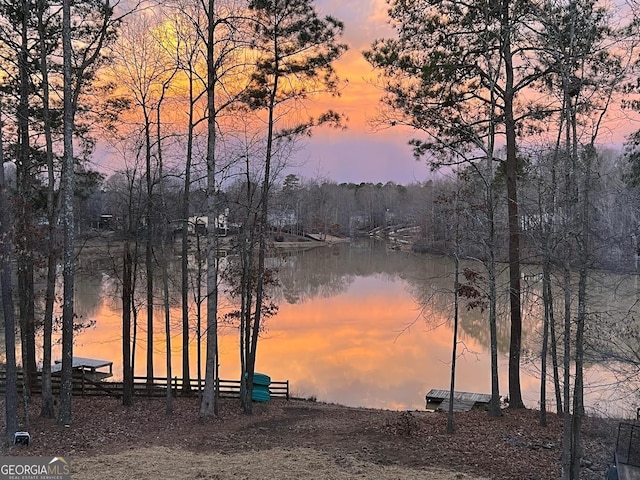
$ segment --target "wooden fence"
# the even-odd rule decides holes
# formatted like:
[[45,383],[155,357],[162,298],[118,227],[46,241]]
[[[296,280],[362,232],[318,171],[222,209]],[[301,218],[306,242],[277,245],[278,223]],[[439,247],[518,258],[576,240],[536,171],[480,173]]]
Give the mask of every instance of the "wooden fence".
[[[123,382],[99,381],[94,380],[89,373],[82,370],[73,373],[73,394],[81,396],[110,396],[121,398],[123,394]],[[154,377],[152,382],[147,382],[147,377],[134,377],[134,396],[155,397],[162,397],[167,395],[167,377]],[[197,379],[191,379],[187,387],[181,378],[176,377],[171,380],[171,385],[174,395],[189,396],[196,396],[204,387],[204,379],[199,383]],[[240,380],[218,379],[220,398],[239,398],[240,392]],[[289,399],[289,380],[285,381],[271,381],[269,390],[272,397]],[[59,394],[60,390],[61,379],[59,375],[52,375],[52,388],[54,395]],[[31,388],[32,394],[40,394],[42,381],[40,372]],[[0,371],[0,393],[4,394],[6,390],[6,371]],[[18,372],[18,392],[22,391],[24,382],[22,372]]]

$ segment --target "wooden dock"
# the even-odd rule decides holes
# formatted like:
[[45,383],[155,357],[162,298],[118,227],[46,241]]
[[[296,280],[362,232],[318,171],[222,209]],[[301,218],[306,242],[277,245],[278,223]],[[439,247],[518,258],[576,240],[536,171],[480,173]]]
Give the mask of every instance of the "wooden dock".
[[[112,377],[113,371],[113,362],[105,360],[94,359],[74,356],[72,359],[72,369],[78,372],[82,371],[86,376],[97,381]],[[51,367],[52,374],[56,374],[62,371],[62,361],[56,360],[54,364]]]
[[[455,391],[453,399],[453,410],[459,412],[468,411],[475,408],[487,408],[492,396],[488,394],[465,392],[461,392]],[[426,409],[433,411],[444,411],[448,410],[450,394],[450,390],[431,389],[426,396]]]

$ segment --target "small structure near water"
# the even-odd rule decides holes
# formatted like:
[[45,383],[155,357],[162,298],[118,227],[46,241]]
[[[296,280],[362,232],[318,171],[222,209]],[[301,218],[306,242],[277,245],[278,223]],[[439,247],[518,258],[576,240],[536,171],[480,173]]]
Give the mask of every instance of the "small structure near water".
[[[466,392],[459,392],[455,391],[453,399],[453,411],[468,411],[475,408],[487,408],[491,399],[491,395],[487,394]],[[450,394],[450,390],[432,389],[426,394],[426,409],[432,411],[444,411],[448,410]]]
[[[82,357],[74,357],[72,359],[72,369],[75,371],[82,372],[84,376],[94,381],[99,381],[111,377],[113,374],[113,361],[93,359]],[[62,368],[62,362],[58,359],[51,367],[51,372],[55,374],[61,372]]]

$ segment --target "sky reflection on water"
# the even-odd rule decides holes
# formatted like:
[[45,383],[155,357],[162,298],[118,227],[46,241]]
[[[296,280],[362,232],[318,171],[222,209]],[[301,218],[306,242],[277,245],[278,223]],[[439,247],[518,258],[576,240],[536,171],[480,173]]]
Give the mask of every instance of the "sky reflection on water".
[[[424,408],[424,397],[430,388],[449,389],[452,340],[450,278],[451,263],[445,258],[420,256],[388,251],[383,248],[342,245],[336,248],[285,255],[277,260],[282,286],[273,296],[279,305],[278,315],[267,320],[266,330],[259,343],[256,370],[267,374],[275,380],[289,380],[293,395],[348,405],[399,410]],[[78,294],[78,309],[85,318],[95,318],[96,325],[77,336],[74,355],[114,361],[114,378],[121,378],[121,320],[118,301],[110,294],[116,287],[111,275],[104,270],[101,275],[83,279]],[[463,310],[456,383],[456,390],[490,393],[490,376],[486,319],[479,312]],[[237,330],[225,326],[220,339],[220,366],[222,378],[238,378],[239,370]],[[522,385],[525,403],[532,408],[538,405],[539,381],[535,365],[523,368]],[[539,308],[530,305],[525,320],[524,347],[533,351],[538,348]],[[500,324],[500,388],[503,395],[507,393],[508,322],[503,319]],[[166,376],[162,313],[157,311],[154,375]],[[172,374],[181,377],[180,307],[171,310],[174,326]],[[136,375],[145,375],[146,316],[143,310],[139,316],[138,342],[136,352]],[[191,334],[190,349],[192,378],[197,378],[195,334]],[[428,297],[430,302],[422,305],[415,299]],[[547,398],[554,396],[550,385]],[[430,289],[431,293],[425,297],[422,292]],[[59,358],[59,351],[54,351],[54,358]]]

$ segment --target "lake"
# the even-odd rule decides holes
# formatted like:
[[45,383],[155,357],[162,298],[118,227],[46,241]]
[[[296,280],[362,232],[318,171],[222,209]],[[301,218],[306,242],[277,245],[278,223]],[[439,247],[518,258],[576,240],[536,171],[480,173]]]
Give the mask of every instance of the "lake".
[[[449,389],[452,340],[453,263],[449,258],[389,250],[384,244],[367,239],[338,245],[297,252],[279,253],[270,259],[270,266],[277,269],[280,285],[271,293],[279,308],[277,315],[267,320],[266,329],[259,343],[256,370],[269,375],[275,380],[289,380],[293,395],[348,405],[398,410],[425,409],[425,395],[431,388]],[[115,378],[121,378],[121,315],[117,281],[108,258],[81,261],[76,290],[76,312],[85,320],[94,320],[95,324],[77,335],[73,355],[114,361]],[[489,332],[486,315],[478,311],[462,308],[456,390],[490,394]],[[527,406],[537,408],[539,393],[538,355],[543,311],[539,300],[540,276],[534,267],[525,267],[523,347],[525,360],[522,375],[523,398]],[[637,397],[614,393],[609,384],[614,380],[608,370],[595,362],[587,371],[587,403],[591,410],[601,414],[634,415]],[[502,272],[499,287],[502,294],[498,329],[500,360],[500,394],[507,395],[509,324],[506,304],[507,276]],[[220,370],[222,378],[236,379],[239,375],[238,332],[228,325],[222,329],[220,343]],[[165,365],[163,312],[156,313],[154,374],[165,375]],[[181,347],[180,306],[172,306],[173,338],[172,374],[181,376]],[[146,317],[143,309],[140,314],[136,350],[136,375],[145,375]],[[190,337],[191,377],[196,378],[196,331]],[[636,299],[633,285],[629,291],[616,290],[632,304]],[[616,302],[611,294],[600,291],[602,302]],[[53,358],[60,358],[60,346],[55,346]],[[547,398],[552,399],[553,393],[549,385]]]

